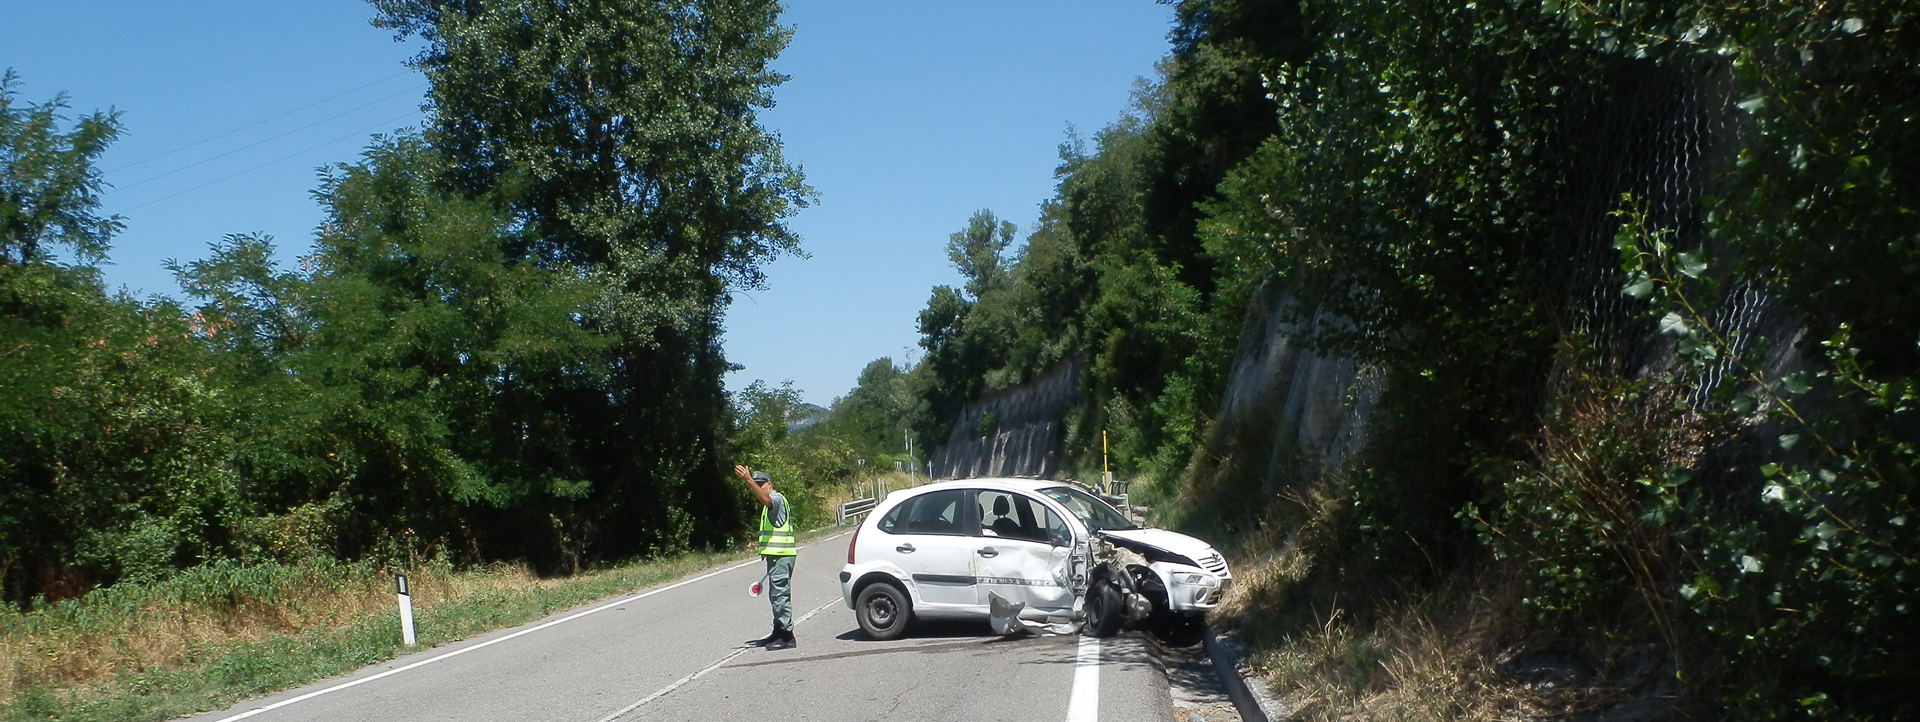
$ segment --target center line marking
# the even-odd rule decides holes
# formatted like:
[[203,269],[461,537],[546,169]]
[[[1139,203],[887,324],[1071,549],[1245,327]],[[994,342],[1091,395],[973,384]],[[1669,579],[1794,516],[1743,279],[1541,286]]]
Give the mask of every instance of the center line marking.
[[1097,722],[1099,702],[1099,679],[1101,639],[1088,635],[1082,635],[1079,640],[1074,679],[1071,690],[1067,722]]
[[[736,649],[719,660],[696,672],[682,678],[662,689],[651,694],[644,698],[602,718],[596,722],[611,722],[699,678],[731,661],[753,647],[743,646]],[[794,624],[795,628],[820,612],[842,601],[837,599],[828,602],[800,617]]]
[[[498,638],[466,647],[390,670],[322,689],[221,719],[215,722],[233,722],[276,709],[394,675],[451,658],[628,603],[745,567],[765,563],[759,559],[754,559],[641,593],[625,595],[605,604]],[[810,542],[807,546],[833,540],[847,533],[843,533]]]

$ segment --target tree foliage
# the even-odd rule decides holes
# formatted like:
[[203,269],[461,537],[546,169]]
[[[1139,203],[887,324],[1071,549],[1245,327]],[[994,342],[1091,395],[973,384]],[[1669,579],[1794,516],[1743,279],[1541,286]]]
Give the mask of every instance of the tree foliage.
[[[224,467],[223,403],[213,394],[205,369],[212,359],[189,338],[187,323],[177,308],[109,295],[91,262],[103,256],[120,222],[96,215],[102,182],[92,163],[119,129],[112,114],[92,113],[62,132],[62,98],[39,106],[16,106],[15,78],[10,71],[0,81],[0,406],[0,583],[8,600],[22,600],[35,593],[70,594],[85,590],[92,579],[103,577],[151,578],[218,552],[235,497],[234,479]],[[61,264],[55,251],[64,246],[76,262]]]
[[759,126],[755,112],[772,105],[772,89],[785,79],[768,68],[790,35],[776,23],[779,4],[764,0],[713,2],[474,3],[431,0],[376,0],[380,24],[428,42],[415,64],[432,80],[430,142],[448,161],[440,182],[468,197],[493,199],[524,227],[524,241],[508,254],[550,269],[571,268],[586,276],[597,293],[581,318],[586,327],[613,338],[600,388],[556,399],[580,441],[571,453],[581,476],[598,478],[590,516],[576,534],[598,536],[613,549],[639,550],[718,542],[738,527],[736,494],[721,470],[716,445],[724,431],[727,404],[719,380],[727,365],[718,348],[720,324],[731,289],[760,286],[762,263],[799,248],[783,219],[808,202],[811,192],[781,156],[778,138]]
[[[1911,713],[1913,580],[1914,378],[1918,369],[1914,215],[1915,10],[1912,3],[1657,3],[1193,0],[1177,3],[1172,51],[1127,118],[1063,150],[1058,189],[1000,293],[936,292],[921,320],[928,360],[915,372],[932,414],[922,434],[943,439],[965,401],[1028,378],[1052,359],[1084,353],[1082,404],[1069,415],[1064,453],[1084,470],[1097,429],[1116,431],[1119,468],[1195,499],[1177,482],[1210,423],[1251,289],[1262,282],[1283,288],[1300,341],[1374,371],[1383,382],[1357,470],[1334,481],[1336,532],[1316,563],[1315,579],[1345,589],[1374,580],[1432,580],[1496,554],[1526,576],[1528,609],[1546,624],[1653,636],[1701,703],[1734,715],[1898,718]],[[1808,342],[1730,334],[1755,325],[1756,308],[1788,310]],[[1269,492],[1279,480],[1259,478],[1224,493]],[[1215,453],[1272,456],[1276,449],[1221,448]]]
[[169,263],[195,307],[108,296],[91,264],[104,259],[119,219],[97,215],[101,181],[93,163],[119,129],[113,113],[93,113],[64,129],[63,102],[18,106],[11,72],[0,85],[0,385],[0,574],[9,602],[71,595],[97,584],[150,578],[218,558],[252,561],[326,555],[404,564],[434,553],[462,563],[518,558],[559,573],[602,559],[729,544],[746,534],[746,498],[721,472],[732,428],[718,335],[731,291],[764,285],[763,264],[799,246],[784,222],[812,193],[756,117],[783,78],[767,67],[788,39],[775,2],[429,2],[375,1],[377,24],[427,41],[417,64],[432,81],[430,127],[424,134],[375,139],[358,160],[324,169],[315,197],[326,213],[311,250],[293,269],[279,267],[272,238],[237,234],[215,242],[205,259]]
[[56,246],[66,246],[80,262],[87,263],[103,259],[113,234],[122,227],[119,218],[97,216],[103,182],[93,162],[117,136],[121,127],[116,113],[98,111],[82,117],[66,133],[60,130],[67,99],[60,95],[43,104],[16,107],[18,78],[10,67],[0,77],[0,263],[27,264],[49,260]]

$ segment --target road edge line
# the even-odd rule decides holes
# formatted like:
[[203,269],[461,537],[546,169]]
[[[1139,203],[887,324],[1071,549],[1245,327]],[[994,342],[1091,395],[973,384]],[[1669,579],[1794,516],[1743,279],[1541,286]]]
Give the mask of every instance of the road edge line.
[[1099,683],[1101,660],[1101,638],[1082,634],[1078,642],[1074,676],[1069,698],[1069,705],[1066,718],[1067,722],[1097,722],[1099,714]]
[[[718,569],[701,575],[639,593],[629,593],[602,605],[497,638],[454,650],[387,671],[353,680],[217,720],[214,722],[234,722],[267,712],[431,664],[519,637],[637,600],[762,562],[758,558]],[[836,535],[817,540],[814,544],[831,540],[842,535]]]

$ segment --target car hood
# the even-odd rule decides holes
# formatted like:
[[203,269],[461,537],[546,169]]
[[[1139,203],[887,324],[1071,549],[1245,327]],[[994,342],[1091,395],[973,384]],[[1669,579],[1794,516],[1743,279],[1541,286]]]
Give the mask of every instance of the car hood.
[[1141,528],[1126,530],[1103,530],[1098,533],[1104,536],[1120,539],[1139,544],[1149,545],[1192,560],[1200,560],[1216,554],[1213,548],[1205,542],[1187,535],[1162,529]]

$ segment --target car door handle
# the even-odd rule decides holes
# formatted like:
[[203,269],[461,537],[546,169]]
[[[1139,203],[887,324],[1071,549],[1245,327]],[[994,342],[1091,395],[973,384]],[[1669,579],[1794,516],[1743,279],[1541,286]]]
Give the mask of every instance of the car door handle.
[[910,544],[904,544],[896,547],[896,552],[907,553],[912,553],[916,551],[915,547]]
[[997,556],[998,553],[996,549],[992,547],[987,547],[977,550],[978,555],[984,557],[992,557]]

